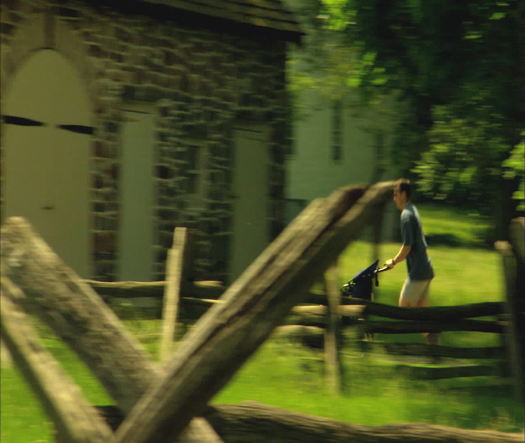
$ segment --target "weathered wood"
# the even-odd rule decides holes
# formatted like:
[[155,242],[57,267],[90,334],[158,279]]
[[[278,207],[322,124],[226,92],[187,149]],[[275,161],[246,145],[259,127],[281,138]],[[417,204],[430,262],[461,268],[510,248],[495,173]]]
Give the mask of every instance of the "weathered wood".
[[0,297],[1,301],[0,324],[2,337],[17,365],[43,404],[45,409],[56,425],[59,440],[70,442],[90,442],[97,443],[110,440],[113,432],[84,397],[80,390],[64,371],[53,357],[42,345],[26,314],[14,300],[23,298],[19,288],[14,285],[7,276],[2,276]]
[[497,333],[501,333],[505,330],[503,326],[500,322],[473,320],[461,320],[453,322],[421,321],[362,321],[362,327],[368,332],[382,333],[389,334],[431,332],[462,331]]
[[[181,434],[175,443],[222,443],[222,440],[208,422],[203,417],[197,417],[192,420],[191,425],[187,427]],[[112,429],[114,430],[118,429],[124,418],[124,416],[120,410],[113,406],[96,406],[98,413],[110,424]]]
[[[82,281],[88,284],[99,293],[103,297],[129,298],[140,297],[152,297],[162,299],[164,295],[164,290],[166,285],[166,281],[155,281],[151,282],[131,281],[107,282],[85,279]],[[190,283],[183,289],[183,296],[200,298],[215,299],[219,298],[225,289],[221,282],[215,281],[195,281]]]
[[314,281],[351,241],[376,213],[377,205],[390,195],[392,183],[384,183],[372,187],[360,198],[362,190],[356,188],[339,190],[324,201],[314,201],[248,268],[230,287],[223,296],[224,303],[212,307],[186,335],[167,366],[168,373],[160,381],[155,383],[122,424],[116,434],[117,441],[129,443],[133,442],[162,441],[177,436],[190,418],[204,409],[206,402],[227,383],[236,371],[269,335],[304,294]]
[[496,242],[495,247],[501,254],[502,258],[506,297],[505,310],[505,316],[508,321],[505,337],[506,345],[509,352],[509,362],[514,382],[516,399],[520,402],[525,401],[525,373],[524,369],[525,359],[525,263],[525,217],[512,220],[509,230],[509,236],[510,242]]
[[[500,302],[487,302],[445,307],[405,308],[362,300],[348,297],[341,297],[341,305],[358,304],[367,304],[366,314],[395,318],[412,320],[416,319],[425,320],[439,320],[445,317],[450,319],[498,315],[504,312],[504,304]],[[91,280],[83,280],[95,289],[104,297],[126,298],[143,297],[154,297],[162,299],[164,288],[166,282],[162,281],[154,282],[103,282]],[[220,282],[212,281],[195,281],[189,288],[182,298],[182,306],[186,303],[187,299],[201,298],[205,300],[216,299],[225,291]],[[326,305],[327,301],[325,291],[306,291],[300,302],[321,305]]]
[[[287,324],[294,324],[308,326],[316,326],[325,327],[328,310],[327,306],[323,305],[299,305],[293,307],[285,322]],[[364,308],[362,305],[340,305],[338,308],[338,313],[339,319],[343,325],[355,325],[357,321],[362,315]]]
[[178,227],[174,229],[172,247],[168,252],[166,264],[166,282],[163,300],[162,323],[162,328],[159,348],[160,360],[165,362],[171,354],[175,337],[177,319],[182,287],[186,279],[186,274],[184,271],[189,267],[185,261],[187,259],[190,239],[189,238],[189,230],[184,227]]
[[415,379],[427,380],[444,379],[462,377],[493,376],[501,376],[505,374],[501,366],[479,365],[458,366],[440,367],[429,367],[409,365],[397,365],[396,369],[401,372],[407,377]]
[[138,341],[124,328],[120,321],[99,296],[70,269],[61,260],[40,237],[36,235],[28,223],[22,218],[13,217],[6,220],[1,230],[2,242],[1,258],[3,274],[9,277],[27,296],[19,300],[29,311],[33,311],[54,329],[58,336],[74,349],[124,411],[129,411],[146,390],[151,381],[157,377],[160,373]]
[[[160,300],[163,298],[166,281],[154,281],[150,282],[134,281],[127,281],[107,282],[85,279],[82,281],[90,285],[100,295],[106,300],[119,299],[129,299],[147,297],[156,298]],[[225,289],[221,282],[217,281],[194,281],[185,286],[181,302],[183,304],[189,299],[217,300],[224,293]],[[305,303],[318,304],[326,305],[327,301],[325,291],[313,290],[311,291],[306,291],[301,301]],[[349,299],[348,297],[341,297],[342,304],[347,304]]]
[[221,443],[223,442],[222,438],[218,435],[210,424],[203,418],[197,417],[192,419],[191,426],[187,426],[178,438],[175,443]]
[[426,424],[392,424],[380,426],[367,426],[344,423],[329,419],[291,412],[282,409],[251,402],[237,405],[214,405],[207,408],[203,415],[226,443],[288,443],[305,442],[328,443],[389,443],[393,442],[406,443],[519,443],[523,442],[523,435],[516,433],[506,433],[488,430],[473,430]]
[[329,391],[339,394],[342,390],[342,365],[339,351],[342,338],[340,332],[340,320],[339,305],[340,293],[337,282],[338,280],[337,267],[334,263],[324,274],[324,285],[327,296],[326,325],[324,337],[325,376]]
[[153,297],[161,299],[164,295],[165,281],[153,281],[149,282],[139,281],[127,281],[109,282],[86,279],[82,279],[82,282],[87,284],[94,289],[97,293],[103,297],[131,298],[138,297]]
[[357,298],[347,298],[346,301],[350,304],[365,305],[364,314],[386,317],[396,319],[430,321],[443,321],[443,319],[450,321],[474,317],[495,316],[504,312],[504,304],[500,302],[488,302],[451,306],[417,307],[400,307],[373,302]]
[[[525,217],[512,219],[509,235],[516,263],[516,268],[514,292],[514,296],[510,299],[507,291],[507,306],[509,307],[510,323],[508,331],[514,344],[512,360],[513,362],[513,372],[518,399],[523,403],[525,399],[525,295]],[[522,418],[525,418],[525,412],[522,410]]]
[[[440,321],[444,318],[451,320],[476,317],[493,316],[499,315],[504,312],[504,304],[500,302],[489,302],[455,306],[439,307],[409,308],[394,306],[371,302],[365,300],[345,297],[341,297],[342,303],[339,307],[339,312],[344,325],[353,325],[356,318],[366,315],[374,315],[396,319]],[[304,299],[300,301],[314,301],[317,305],[298,305],[293,308],[287,323],[293,325],[295,320],[297,324],[324,325],[326,313],[326,295],[322,293],[311,293]],[[185,315],[184,320],[196,320],[213,305],[224,301],[220,300],[189,297],[184,297],[181,301],[181,308]]]
[[322,336],[324,335],[324,328],[317,327],[313,326],[293,325],[284,325],[278,327],[274,329],[272,336],[279,337],[289,337],[305,335]]
[[498,347],[469,348],[461,347],[452,347],[437,345],[432,345],[417,343],[392,343],[366,342],[361,345],[361,349],[374,352],[375,351],[385,352],[394,355],[417,356],[430,356],[451,358],[464,359],[500,359],[504,357],[504,347]]
[[525,260],[525,217],[520,217],[512,220],[510,225],[509,232],[509,236],[514,252],[522,264]]
[[[288,411],[254,402],[247,402],[236,405],[210,405],[202,415],[226,443],[295,443],[299,441],[322,443],[354,442],[359,443],[403,442],[454,443],[478,443],[493,442],[497,443],[520,442],[520,434],[485,430],[472,430],[425,424],[395,424],[371,427],[341,422],[330,419]],[[116,422],[120,423],[122,418],[114,408],[109,408],[110,415],[116,415]]]
[[[409,310],[413,309],[423,313],[425,309],[431,310],[432,308],[395,308],[403,310],[396,317],[406,316],[414,319],[409,321],[370,321],[360,318],[366,311],[370,305],[343,305],[338,307],[342,325],[353,326],[358,324],[368,332],[391,333],[441,332],[448,331],[464,331],[483,332],[502,333],[504,325],[501,322],[464,319],[462,320],[444,321],[441,318],[440,321],[420,320]],[[316,306],[297,306],[293,307],[291,313],[286,319],[286,323],[307,326],[326,327],[326,320],[327,306],[318,305]]]
[[[85,279],[82,281],[88,284],[100,294],[103,298],[130,299],[138,297],[149,297],[163,299],[166,281],[154,281],[150,282],[134,281],[127,281],[107,282]],[[220,281],[195,281],[190,283],[184,288],[182,302],[187,298],[217,299],[224,293],[225,288]],[[326,295],[323,291],[317,290],[312,290],[304,294],[304,298],[300,300],[306,303],[327,304]],[[346,302],[347,296],[342,301]]]
[[25,294],[21,292],[17,301],[36,313],[80,356],[101,382],[123,412],[128,413],[134,405],[142,396],[152,381],[158,379],[162,372],[148,357],[147,353],[140,344],[124,327],[116,316],[95,292],[70,269],[61,260],[33,230],[23,218],[14,217],[7,219],[1,230],[2,248],[0,252],[2,268],[2,277],[9,277]]
[[293,325],[309,327],[315,327],[322,328],[324,332],[326,325],[326,320],[327,306],[294,306],[289,314],[283,322],[284,325]]

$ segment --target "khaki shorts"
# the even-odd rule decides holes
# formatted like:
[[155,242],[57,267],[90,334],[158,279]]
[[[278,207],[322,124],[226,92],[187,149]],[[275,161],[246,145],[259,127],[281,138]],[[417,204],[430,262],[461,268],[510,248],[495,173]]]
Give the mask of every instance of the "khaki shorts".
[[411,280],[407,278],[402,288],[399,299],[399,306],[411,307],[420,306],[424,306],[427,302],[429,294],[429,291],[431,280]]

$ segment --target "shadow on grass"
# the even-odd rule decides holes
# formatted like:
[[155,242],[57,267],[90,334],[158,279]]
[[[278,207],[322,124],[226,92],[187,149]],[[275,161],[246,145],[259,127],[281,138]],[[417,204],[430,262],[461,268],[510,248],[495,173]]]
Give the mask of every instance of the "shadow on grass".
[[482,240],[484,239],[468,240],[457,235],[449,233],[432,233],[426,235],[426,239],[429,247],[438,246],[444,246],[458,248],[490,249],[490,245],[488,241]]

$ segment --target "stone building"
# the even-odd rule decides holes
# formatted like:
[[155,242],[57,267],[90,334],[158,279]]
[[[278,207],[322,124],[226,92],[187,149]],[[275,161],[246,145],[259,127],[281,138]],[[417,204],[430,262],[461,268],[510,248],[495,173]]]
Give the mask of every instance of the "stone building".
[[282,228],[285,175],[284,160],[290,141],[289,105],[285,85],[285,63],[288,44],[300,42],[301,27],[278,0],[213,1],[171,0],[1,0],[2,173],[2,217],[25,215],[62,258],[84,276],[104,280],[153,280],[163,278],[166,251],[171,245],[173,227],[185,226],[197,229],[194,269],[198,278],[224,278],[237,275]]

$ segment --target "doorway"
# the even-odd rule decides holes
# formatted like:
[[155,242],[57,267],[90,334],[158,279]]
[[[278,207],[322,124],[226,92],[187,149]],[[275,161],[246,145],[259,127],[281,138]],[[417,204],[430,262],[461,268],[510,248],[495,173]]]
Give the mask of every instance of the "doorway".
[[121,152],[120,207],[121,219],[118,244],[119,258],[117,274],[119,280],[151,281],[153,275],[154,251],[153,253],[154,233],[153,221],[154,215],[154,186],[153,182],[154,154],[154,117],[152,109],[147,106],[127,106],[124,112],[124,121],[122,127]]
[[268,243],[269,239],[269,200],[268,196],[269,178],[268,132],[266,128],[260,125],[238,127],[234,131],[234,154],[233,191],[234,195],[232,229],[233,235],[230,251],[229,264],[229,275],[232,282],[258,256]]
[[92,267],[91,259],[89,211],[90,207],[89,188],[89,175],[91,136],[93,132],[90,102],[84,85],[73,65],[57,51],[46,49],[34,52],[15,74],[6,91],[3,113],[5,134],[3,138],[5,166],[4,197],[5,204],[3,217],[21,216],[26,218],[57,254],[83,277],[91,277]]

